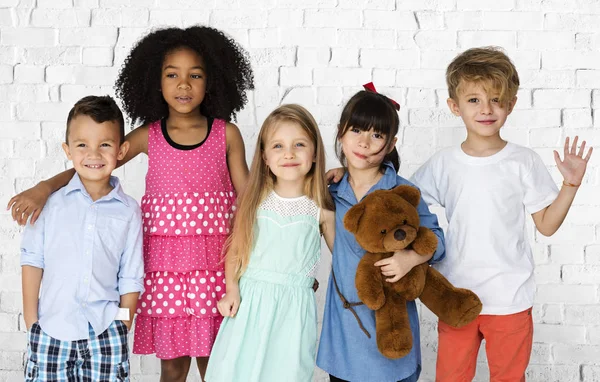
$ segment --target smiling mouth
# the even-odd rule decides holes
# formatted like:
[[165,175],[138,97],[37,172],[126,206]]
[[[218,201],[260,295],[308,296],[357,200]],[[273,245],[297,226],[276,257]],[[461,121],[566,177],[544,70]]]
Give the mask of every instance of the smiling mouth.
[[365,160],[363,159],[367,159],[367,156],[354,152],[353,152],[355,156],[359,158]]
[[84,166],[87,168],[94,169],[100,169],[104,167],[106,165],[102,164],[89,164]]
[[495,120],[483,120],[481,121],[476,121],[479,123],[486,125],[490,125],[496,122]]
[[175,97],[176,100],[181,103],[187,103],[191,102],[192,98],[190,97]]
[[285,168],[290,167],[296,167],[300,165],[298,164],[286,164],[284,165],[281,166]]

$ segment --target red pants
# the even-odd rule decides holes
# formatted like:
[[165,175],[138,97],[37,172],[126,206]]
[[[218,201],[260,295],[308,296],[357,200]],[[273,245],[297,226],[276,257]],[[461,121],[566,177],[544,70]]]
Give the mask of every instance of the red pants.
[[529,363],[532,346],[533,334],[531,308],[521,312],[509,315],[481,315],[474,321],[468,325],[458,329],[449,326],[441,322],[438,323],[439,343],[436,370],[436,382],[470,382],[474,377],[476,369],[477,357],[482,339],[486,339],[486,351],[490,373],[490,382],[525,382],[525,371]]

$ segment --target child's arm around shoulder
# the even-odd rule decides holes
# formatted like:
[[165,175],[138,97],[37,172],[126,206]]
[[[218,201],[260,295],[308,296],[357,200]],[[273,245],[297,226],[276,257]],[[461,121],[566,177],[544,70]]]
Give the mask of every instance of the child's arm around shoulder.
[[[75,173],[75,169],[69,169],[60,173],[49,179],[40,182],[35,186],[20,193],[12,197],[7,204],[7,210],[11,209],[12,218],[20,225],[25,225],[30,216],[30,224],[32,225],[36,222],[50,195],[59,189],[67,185]],[[148,126],[144,125],[135,129],[125,136],[125,141],[129,143],[129,149],[123,159],[116,164],[118,168],[139,154],[143,152],[147,154],[148,150]]]
[[242,193],[246,185],[248,178],[249,170],[246,162],[244,142],[241,134],[237,126],[231,123],[227,123],[226,128],[227,159],[227,163],[234,188],[238,196]]
[[326,244],[332,254],[335,238],[335,212],[327,209],[321,209],[320,218],[320,222],[321,232],[325,240]]
[[67,185],[74,175],[76,171],[72,168],[62,172],[47,180],[41,181],[36,185],[12,197],[7,204],[7,210],[11,210],[12,217],[19,225],[24,226],[31,215],[30,225],[33,225],[38,219],[50,195],[59,189]]
[[125,308],[129,310],[129,320],[122,320],[129,329],[131,326],[134,314],[135,314],[137,301],[140,293],[144,291],[144,287],[143,280],[144,276],[143,259],[143,251],[142,246],[143,242],[142,225],[142,217],[141,210],[136,201],[132,197],[127,197],[129,205],[132,210],[131,218],[129,222],[128,231],[124,249],[120,259],[118,276],[118,288],[120,296],[120,307]]
[[129,143],[129,148],[124,158],[117,163],[117,168],[122,166],[141,153],[148,154],[148,145],[149,129],[149,125],[143,125],[134,129],[129,133],[125,137],[125,141]]
[[583,156],[586,144],[584,140],[578,152],[577,145],[578,137],[576,136],[571,147],[569,149],[569,137],[566,138],[564,148],[564,157],[562,161],[556,149],[554,152],[554,157],[559,170],[564,178],[562,186],[555,200],[548,206],[532,214],[533,219],[537,229],[545,236],[550,236],[554,234],[564,221],[585,174],[588,162],[592,154],[593,148],[589,148],[586,157]]

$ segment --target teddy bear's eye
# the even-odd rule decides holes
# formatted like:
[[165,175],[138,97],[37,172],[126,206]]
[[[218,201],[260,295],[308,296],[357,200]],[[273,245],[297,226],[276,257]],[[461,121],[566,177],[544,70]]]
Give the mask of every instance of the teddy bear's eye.
[[402,225],[406,225],[407,224],[407,220],[405,218],[402,222]]
[[382,231],[381,229],[381,234],[384,234],[384,236],[387,232],[386,228],[385,230],[384,228]]

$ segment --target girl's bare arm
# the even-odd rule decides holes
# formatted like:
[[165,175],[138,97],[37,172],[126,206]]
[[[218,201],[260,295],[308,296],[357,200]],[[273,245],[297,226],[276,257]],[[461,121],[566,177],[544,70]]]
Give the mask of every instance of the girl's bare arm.
[[228,122],[226,128],[227,152],[227,163],[232,181],[237,195],[240,196],[248,180],[248,176],[249,172],[245,156],[245,149],[243,139],[237,126]]

